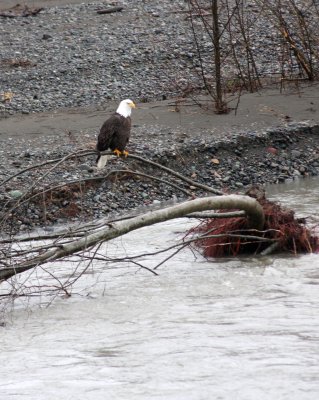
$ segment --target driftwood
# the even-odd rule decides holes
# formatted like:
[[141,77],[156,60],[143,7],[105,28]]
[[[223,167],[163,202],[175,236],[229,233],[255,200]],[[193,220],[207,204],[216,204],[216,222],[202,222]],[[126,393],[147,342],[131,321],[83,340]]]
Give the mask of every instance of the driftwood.
[[44,9],[43,7],[37,7],[39,8],[34,7],[32,8],[26,5],[24,6],[17,4],[17,5],[13,7],[3,11],[0,11],[0,16],[8,18],[26,17],[30,16],[34,16]]
[[[36,256],[37,248],[32,248],[31,257],[26,260],[21,262],[11,259],[8,265],[0,269],[0,281],[8,279],[15,275],[52,261],[59,260],[71,255],[86,251],[95,247],[102,243],[121,236],[136,229],[172,219],[182,217],[193,212],[197,212],[216,209],[240,209],[245,211],[251,228],[257,230],[262,229],[264,224],[264,216],[261,205],[254,199],[248,196],[236,195],[230,195],[226,196],[207,197],[193,200],[166,208],[149,212],[127,220],[111,223],[107,223],[103,226],[95,229],[83,237],[77,238],[66,243],[61,243],[54,241],[51,245],[44,248],[40,245]],[[21,253],[18,258],[21,260]]]
[[117,12],[121,12],[123,9],[123,7],[119,6],[114,6],[116,7],[111,7],[106,9],[98,10],[97,9],[97,14],[109,14]]

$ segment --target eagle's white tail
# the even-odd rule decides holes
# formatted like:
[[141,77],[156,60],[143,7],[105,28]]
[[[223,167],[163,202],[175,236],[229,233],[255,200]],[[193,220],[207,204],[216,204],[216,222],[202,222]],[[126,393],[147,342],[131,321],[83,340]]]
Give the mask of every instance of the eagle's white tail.
[[111,155],[101,155],[99,159],[98,160],[97,165],[97,169],[103,169],[101,168],[105,167],[106,163],[114,156]]

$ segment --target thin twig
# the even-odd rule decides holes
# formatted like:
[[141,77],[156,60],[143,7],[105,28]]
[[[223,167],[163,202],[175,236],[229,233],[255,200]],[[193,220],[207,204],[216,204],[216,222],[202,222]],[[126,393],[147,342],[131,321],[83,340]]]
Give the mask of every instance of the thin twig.
[[188,245],[189,244],[184,242],[179,248],[167,257],[154,267],[154,270],[158,269],[158,268],[170,259],[172,258]]
[[193,186],[197,187],[207,192],[213,193],[219,195],[223,195],[224,193],[223,192],[192,180],[175,171],[156,162],[149,160],[137,155],[129,154],[128,157],[142,162],[156,167],[163,170],[172,175],[177,177]]
[[74,152],[64,157],[56,158],[58,159],[48,160],[47,161],[37,164],[33,165],[18,172],[12,175],[11,175],[2,181],[0,182],[0,186],[4,185],[4,184],[18,176],[23,174],[31,170],[35,169],[40,168],[47,165],[59,163],[62,160],[66,161],[67,159],[79,157],[83,157],[89,155],[96,154],[96,151],[81,150],[80,151]]

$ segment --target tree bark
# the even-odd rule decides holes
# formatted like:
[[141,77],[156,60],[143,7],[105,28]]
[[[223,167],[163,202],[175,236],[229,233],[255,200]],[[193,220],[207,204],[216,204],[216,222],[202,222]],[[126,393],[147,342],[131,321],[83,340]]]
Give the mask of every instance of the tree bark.
[[215,107],[217,113],[225,113],[227,109],[226,105],[223,98],[222,84],[221,69],[221,55],[220,42],[219,19],[219,13],[218,0],[212,0],[212,12],[213,34],[214,56],[215,77],[216,89]]

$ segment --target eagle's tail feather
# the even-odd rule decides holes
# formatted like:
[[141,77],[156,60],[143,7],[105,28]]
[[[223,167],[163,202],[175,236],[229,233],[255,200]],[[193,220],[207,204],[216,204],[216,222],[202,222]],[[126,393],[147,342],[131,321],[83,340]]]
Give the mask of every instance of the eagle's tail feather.
[[103,169],[101,168],[105,167],[106,163],[113,157],[109,155],[100,155],[97,160],[97,169]]

